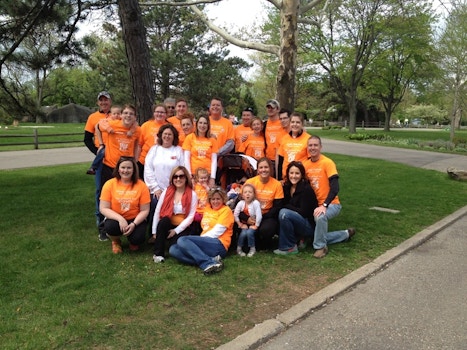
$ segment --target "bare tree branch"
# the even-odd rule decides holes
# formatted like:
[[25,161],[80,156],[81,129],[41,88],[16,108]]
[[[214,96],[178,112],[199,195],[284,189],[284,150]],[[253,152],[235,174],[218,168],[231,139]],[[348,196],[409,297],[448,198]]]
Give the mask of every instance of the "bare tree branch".
[[[301,6],[300,7],[299,11],[299,15],[302,15],[310,10],[314,8],[323,2],[325,0],[313,0]],[[325,8],[326,8],[331,0],[326,0]]]
[[227,41],[232,44],[239,47],[248,49],[252,49],[263,52],[273,54],[279,56],[280,47],[276,45],[269,45],[260,43],[244,41],[234,37],[221,28],[212,23],[208,18],[196,5],[190,6],[190,7],[201,20],[213,31]]
[[161,2],[163,1],[155,2],[148,2],[144,1],[140,3],[140,6],[148,7],[149,6],[162,6],[160,5],[167,6],[190,6],[200,4],[208,4],[213,3],[220,2],[223,0],[195,0],[195,1],[175,2]]
[[282,6],[282,0],[265,0],[267,1],[277,8],[278,9],[280,9]]

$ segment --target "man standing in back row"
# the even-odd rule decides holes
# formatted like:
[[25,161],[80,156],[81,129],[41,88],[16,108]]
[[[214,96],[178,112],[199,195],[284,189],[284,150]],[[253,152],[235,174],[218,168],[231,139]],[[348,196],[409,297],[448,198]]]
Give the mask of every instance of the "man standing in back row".
[[229,154],[234,148],[234,138],[235,138],[233,125],[230,120],[222,116],[223,108],[222,99],[214,97],[211,101],[209,109],[210,116],[209,117],[211,125],[210,133],[215,136],[219,147],[218,156]]
[[315,250],[314,258],[322,258],[326,256],[328,252],[328,245],[349,240],[355,233],[355,228],[350,228],[332,232],[328,232],[328,220],[338,216],[342,207],[338,198],[339,186],[338,178],[339,177],[335,163],[329,158],[321,154],[322,144],[319,136],[311,136],[307,142],[307,150],[309,158],[303,162],[307,176],[318,200],[318,207],[313,211],[314,219],[316,224],[314,234],[313,246]]
[[[87,147],[95,156],[100,146],[98,139],[95,134],[95,129],[100,120],[109,118],[112,101],[110,94],[106,91],[100,91],[97,98],[98,111],[91,114],[88,118],[85,126],[84,137],[84,142]],[[101,189],[101,184],[102,162],[99,167],[95,171],[95,195],[96,211],[95,213],[97,226],[102,220],[99,210],[99,201]],[[101,241],[108,240],[107,235],[99,235]]]
[[279,149],[281,138],[288,133],[282,126],[279,116],[280,109],[280,105],[278,101],[274,99],[271,99],[266,102],[267,116],[266,125],[264,130],[266,147],[266,157],[272,161],[274,172],[274,177],[279,180],[281,179],[281,172],[277,172],[277,165],[275,164],[276,158],[277,149]]

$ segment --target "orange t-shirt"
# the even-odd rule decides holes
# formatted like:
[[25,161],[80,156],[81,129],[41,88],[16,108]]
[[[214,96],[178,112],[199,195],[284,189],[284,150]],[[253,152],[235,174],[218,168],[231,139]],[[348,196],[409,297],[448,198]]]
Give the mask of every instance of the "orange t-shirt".
[[266,126],[265,132],[266,146],[267,144],[266,153],[266,157],[271,160],[275,161],[276,155],[276,151],[280,144],[282,137],[286,135],[287,133],[283,128],[281,124],[280,120],[272,121],[268,119]]
[[281,183],[277,180],[272,177],[270,177],[267,183],[262,183],[259,175],[251,178],[246,181],[245,184],[251,184],[255,187],[256,193],[256,199],[260,202],[262,214],[266,213],[272,208],[274,199],[283,199],[284,197],[283,188]]
[[[301,135],[296,138],[294,138],[288,134],[283,137],[280,143],[277,153],[284,158],[283,162],[282,173],[284,179],[286,176],[286,170],[289,163],[295,160],[298,161],[303,161],[307,158],[306,153],[302,153],[304,149],[306,152],[307,142],[309,138],[309,135],[305,130]],[[299,155],[298,159],[297,159],[296,155]]]
[[246,141],[242,143],[238,151],[243,153],[256,159],[257,160],[265,156],[265,140],[263,135],[258,135],[253,134],[249,135]]
[[183,150],[190,151],[191,153],[191,170],[193,174],[200,167],[210,170],[211,168],[211,164],[212,154],[218,152],[218,143],[214,138],[198,137],[193,133],[186,136],[183,146]]
[[[104,113],[99,111],[93,112],[95,113],[90,114],[85,125],[85,131],[87,131],[93,134],[95,134],[95,128],[97,124],[98,124],[100,120],[108,118],[109,114]],[[99,147],[99,141],[97,137],[94,137],[94,143],[96,147]]]
[[247,127],[242,124],[240,125],[239,125],[234,128],[235,142],[235,151],[240,152],[240,148],[243,142],[242,141],[242,137],[246,135],[247,136],[251,135],[254,133],[250,126]]
[[198,204],[196,212],[201,214],[204,213],[204,210],[208,203],[208,189],[204,186],[198,183],[197,182],[194,186],[194,190],[198,198]]
[[211,229],[217,224],[227,227],[226,228],[225,232],[220,236],[218,238],[224,246],[227,251],[230,246],[233,231],[234,217],[232,211],[228,206],[224,205],[218,210],[213,210],[209,204],[205,209],[201,223],[202,230],[201,236]]
[[105,183],[101,192],[100,200],[110,202],[110,208],[114,211],[123,216],[127,220],[134,219],[140,211],[141,205],[150,204],[150,196],[149,189],[141,179],[135,184],[126,185],[116,178],[112,178]]
[[157,144],[157,135],[159,130],[161,126],[163,126],[167,122],[160,123],[153,119],[149,120],[142,124],[141,129],[141,134],[139,140],[139,144],[141,148],[141,152],[138,160],[141,164],[145,164],[145,159],[147,154],[149,150],[153,145]]
[[[123,126],[122,120],[113,120],[108,122],[114,131],[114,133],[108,134],[103,163],[111,168],[115,168],[116,165],[121,156],[134,157],[135,153],[136,142],[139,140],[141,133],[141,127],[138,126],[133,134],[130,136],[126,135],[130,128]],[[107,133],[104,130],[103,134]]]
[[[315,193],[318,201],[318,205],[322,205],[327,197],[329,193],[330,189],[329,178],[334,175],[338,175],[337,169],[335,163],[329,158],[321,154],[319,160],[313,163],[310,159],[305,160],[303,164],[305,168],[306,174]],[[331,203],[334,204],[339,204],[340,202],[338,196],[336,196]]]
[[174,116],[167,118],[167,122],[170,123],[174,126],[178,133],[180,139],[180,135],[184,134],[181,125],[181,120],[175,116]]
[[231,139],[232,141],[235,138],[233,125],[231,121],[223,117],[218,120],[214,120],[211,116],[210,119],[210,129],[211,135],[215,135],[218,145],[222,146],[226,144],[227,140]]

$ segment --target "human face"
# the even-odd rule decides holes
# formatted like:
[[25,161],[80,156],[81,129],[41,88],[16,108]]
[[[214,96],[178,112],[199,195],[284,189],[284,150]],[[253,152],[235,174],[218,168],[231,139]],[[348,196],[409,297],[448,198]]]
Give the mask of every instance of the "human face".
[[312,161],[316,161],[319,159],[321,150],[322,149],[322,145],[321,145],[319,140],[315,138],[310,138],[307,143],[307,149],[308,153],[310,156]]
[[98,99],[97,103],[99,110],[105,113],[109,113],[112,101],[112,100],[104,96],[102,96]]
[[223,199],[221,195],[218,193],[214,193],[216,194],[213,194],[210,200],[210,202],[212,209],[216,210],[222,207],[223,203]]
[[197,129],[199,134],[203,136],[206,134],[208,127],[208,123],[206,119],[207,118],[201,117],[203,118],[199,118],[199,119],[197,122]]
[[131,178],[133,174],[134,169],[133,168],[133,163],[130,161],[122,161],[119,165],[118,171],[120,176],[122,180],[131,180]]
[[209,174],[205,173],[204,173],[200,175],[198,175],[198,182],[203,185],[207,185],[209,180]]
[[279,115],[280,123],[281,121],[281,126],[285,129],[287,129],[289,127],[291,120],[287,113],[282,113]]
[[122,112],[120,108],[114,107],[110,109],[110,118],[113,120],[120,120],[121,118],[121,114]]
[[184,188],[186,185],[187,178],[183,170],[179,170],[177,171],[176,171],[172,178],[172,184],[177,188]]
[[266,108],[268,117],[273,119],[279,116],[279,109],[274,107],[270,105],[267,105]]
[[303,130],[303,125],[301,120],[300,117],[296,116],[292,116],[290,120],[290,128],[293,134],[295,134],[295,135],[299,133]]
[[264,161],[263,161],[258,164],[257,165],[257,172],[261,179],[266,181],[269,180],[271,170],[268,162]]
[[250,203],[254,200],[254,191],[252,187],[247,185],[242,188],[242,196],[245,201],[245,202]]
[[288,173],[288,179],[292,185],[296,185],[302,178],[302,176],[299,168],[294,166],[291,166]]
[[258,120],[254,120],[251,125],[252,130],[256,133],[254,134],[259,134],[261,132],[262,128],[262,122]]
[[167,116],[170,117],[174,115],[175,113],[175,104],[173,103],[166,103],[165,106],[167,110]]
[[187,104],[185,101],[179,101],[176,105],[176,115],[180,117],[181,116],[185,113],[186,113],[187,109],[188,109]]
[[136,115],[135,111],[131,108],[126,107],[122,112],[122,121],[124,126],[128,127],[132,126],[134,122],[136,119]]
[[221,101],[214,99],[211,102],[209,110],[211,116],[215,118],[216,119],[220,119],[222,115],[223,107]]
[[184,133],[186,135],[191,134],[189,133],[193,132],[193,123],[191,119],[190,118],[186,118],[181,120],[181,126]]
[[173,145],[174,137],[174,135],[171,129],[169,128],[168,128],[164,130],[161,135],[162,145],[164,147],[169,147]]
[[159,106],[155,108],[153,115],[155,120],[162,123],[163,122],[165,121],[167,116],[166,111],[162,106]]
[[243,111],[242,114],[242,122],[245,127],[249,127],[251,123],[251,120],[253,116],[251,112],[249,111]]

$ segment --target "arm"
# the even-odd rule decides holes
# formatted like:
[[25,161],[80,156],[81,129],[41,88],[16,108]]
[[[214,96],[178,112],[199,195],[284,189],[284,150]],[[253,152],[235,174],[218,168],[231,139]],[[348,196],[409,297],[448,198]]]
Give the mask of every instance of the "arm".
[[185,150],[184,153],[184,160],[185,166],[187,169],[190,175],[192,175],[191,166],[191,160],[190,162],[191,156],[191,152],[187,150]]
[[268,218],[274,218],[278,216],[279,211],[282,207],[282,203],[283,199],[274,199],[272,208],[266,213],[263,215],[263,219]]
[[218,150],[219,155],[224,155],[230,153],[234,148],[235,144],[233,139],[228,139],[224,145]]
[[98,150],[99,149],[95,146],[94,139],[94,134],[88,131],[85,131],[84,134],[84,143],[89,150],[94,154],[96,154]]
[[227,228],[225,226],[218,224],[216,224],[212,229],[206,232],[203,236],[204,237],[218,238],[219,237],[225,232]]
[[127,236],[131,234],[136,228],[139,225],[145,221],[149,213],[150,208],[150,204],[148,203],[140,206],[140,211],[133,221],[131,225],[130,223],[125,230],[123,232],[124,235]]
[[211,179],[216,179],[217,165],[217,153],[213,153],[211,156],[211,176],[210,174]]
[[330,188],[330,190],[324,202],[325,203],[330,204],[334,199],[337,195],[339,191],[339,188],[338,175],[334,175],[329,178]]
[[144,173],[144,181],[148,187],[149,189],[151,194],[154,194],[156,191],[160,189],[157,182],[155,174],[156,174],[156,170],[154,166],[155,163],[155,159],[157,151],[157,145],[156,145],[152,147],[151,148],[147,154],[145,162]]
[[156,207],[153,219],[152,232],[153,235],[156,235],[157,231],[157,227],[160,219],[160,212],[162,205],[163,202],[165,198],[165,195],[166,191],[163,191],[160,197]]
[[116,212],[112,209],[111,208],[111,203],[108,201],[100,200],[99,210],[100,212],[105,218],[114,220],[118,221],[120,228],[121,232],[124,232],[125,228],[129,225],[126,219],[121,215]]
[[262,216],[261,207],[259,201],[255,201],[254,204],[254,213],[256,217],[255,220],[255,226],[258,227],[259,227],[262,221]]

